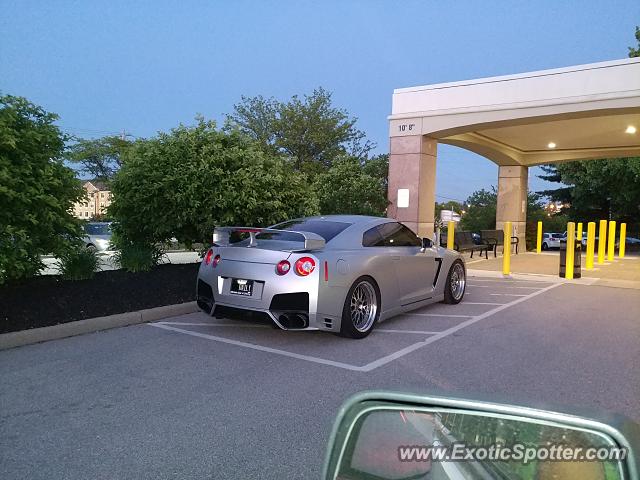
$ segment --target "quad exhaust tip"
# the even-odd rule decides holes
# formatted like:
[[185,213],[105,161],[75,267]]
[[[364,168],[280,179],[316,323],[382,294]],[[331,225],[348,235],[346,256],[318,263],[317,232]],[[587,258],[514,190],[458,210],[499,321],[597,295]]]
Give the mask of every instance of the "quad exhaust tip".
[[305,313],[284,313],[279,315],[278,319],[277,324],[281,329],[287,330],[304,329],[308,327],[309,323],[309,316]]

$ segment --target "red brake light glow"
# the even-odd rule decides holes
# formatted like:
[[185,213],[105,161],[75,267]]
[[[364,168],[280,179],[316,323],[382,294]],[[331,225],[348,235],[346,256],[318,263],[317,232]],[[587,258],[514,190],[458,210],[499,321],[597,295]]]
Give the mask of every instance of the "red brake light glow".
[[276,271],[278,275],[284,275],[288,273],[290,271],[291,267],[290,263],[286,260],[282,260],[277,264],[276,269]]
[[209,249],[206,254],[204,258],[204,261],[205,265],[209,265],[211,262],[211,261],[213,254],[213,250]]
[[315,268],[316,264],[314,259],[310,257],[302,257],[296,261],[295,265],[295,269],[298,275],[306,276],[313,272]]
[[220,263],[221,259],[220,255],[216,255],[213,260],[212,265],[213,269],[214,268]]

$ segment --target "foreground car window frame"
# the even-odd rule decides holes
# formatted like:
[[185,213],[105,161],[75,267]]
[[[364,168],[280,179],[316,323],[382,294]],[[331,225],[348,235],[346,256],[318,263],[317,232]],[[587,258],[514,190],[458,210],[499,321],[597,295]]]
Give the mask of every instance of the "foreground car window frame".
[[621,479],[638,480],[638,453],[637,448],[640,443],[640,431],[637,426],[625,418],[618,415],[603,418],[603,421],[582,416],[514,405],[456,398],[401,393],[386,391],[366,391],[354,395],[345,401],[339,410],[330,435],[322,475],[322,479],[337,479],[344,452],[360,417],[377,409],[414,410],[419,412],[440,411],[446,410],[450,413],[458,413],[477,414],[498,417],[521,418],[525,421],[545,423],[552,425],[558,425],[579,430],[588,430],[608,437],[619,447],[627,449],[628,454],[625,460],[620,461]]

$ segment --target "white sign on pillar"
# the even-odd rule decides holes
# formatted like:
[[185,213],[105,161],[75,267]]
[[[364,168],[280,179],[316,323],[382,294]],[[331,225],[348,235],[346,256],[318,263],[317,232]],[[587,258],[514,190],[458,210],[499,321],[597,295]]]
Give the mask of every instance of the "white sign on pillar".
[[422,118],[421,117],[417,118],[413,118],[395,119],[390,121],[390,136],[393,137],[399,136],[418,135],[422,135]]
[[409,189],[398,189],[397,194],[397,208],[408,208],[409,206]]

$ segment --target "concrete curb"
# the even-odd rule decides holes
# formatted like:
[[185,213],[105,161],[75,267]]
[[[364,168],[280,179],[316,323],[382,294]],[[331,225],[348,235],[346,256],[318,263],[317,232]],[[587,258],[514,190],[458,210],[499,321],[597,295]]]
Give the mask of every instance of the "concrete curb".
[[197,312],[198,308],[196,301],[158,307],[133,312],[129,312],[102,317],[98,317],[45,327],[37,328],[15,332],[0,334],[0,350],[8,349],[26,345],[90,333],[103,330],[159,320],[170,317]]

